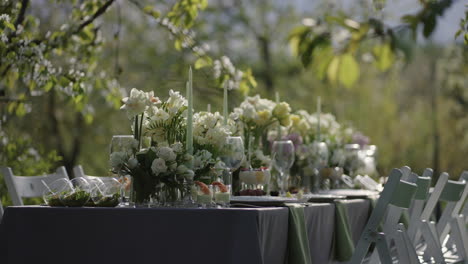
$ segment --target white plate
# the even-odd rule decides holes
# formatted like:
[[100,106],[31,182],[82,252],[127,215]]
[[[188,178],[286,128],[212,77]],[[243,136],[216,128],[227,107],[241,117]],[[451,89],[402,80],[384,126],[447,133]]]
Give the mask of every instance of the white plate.
[[262,205],[281,205],[285,203],[294,203],[299,201],[295,198],[279,197],[273,196],[232,196],[231,199],[231,203],[241,203],[245,204]]
[[334,195],[345,196],[348,198],[365,198],[370,196],[374,196],[378,194],[378,192],[374,191],[365,190],[357,189],[335,189],[331,190],[326,190],[318,192],[321,194]]

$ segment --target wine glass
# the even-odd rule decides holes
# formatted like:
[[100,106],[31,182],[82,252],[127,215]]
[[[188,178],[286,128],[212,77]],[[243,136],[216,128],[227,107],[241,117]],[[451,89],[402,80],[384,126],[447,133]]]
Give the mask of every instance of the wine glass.
[[327,178],[323,176],[330,174],[330,172],[326,173],[327,168],[329,157],[329,152],[327,144],[324,142],[320,142],[314,141],[311,146],[312,155],[311,156],[311,160],[309,161],[312,165],[314,170],[314,177],[312,185],[312,191],[315,192],[319,191],[321,184],[322,179],[325,183]]
[[234,137],[230,136],[226,138],[226,142],[223,147],[223,149],[221,153],[220,158],[225,164],[228,169],[228,173],[225,176],[223,180],[225,185],[232,191],[231,184],[232,186],[232,173],[239,168],[242,162],[245,157],[244,150],[244,145],[243,141],[241,137]]
[[[117,152],[125,152],[130,153],[134,147],[135,141],[133,135],[113,135],[110,146],[110,154]],[[122,187],[120,191],[120,198],[121,200],[119,206],[123,207],[130,206],[130,192],[131,188],[128,188],[129,183],[130,175],[126,175],[123,171],[117,171],[117,175],[112,175],[118,177],[120,182],[122,183]]]
[[278,180],[278,184],[280,188],[280,194],[284,196],[286,188],[285,174],[289,172],[289,170],[292,166],[295,160],[295,151],[294,146],[291,140],[285,140],[283,141],[274,141],[272,148],[272,155],[273,165],[280,174]]

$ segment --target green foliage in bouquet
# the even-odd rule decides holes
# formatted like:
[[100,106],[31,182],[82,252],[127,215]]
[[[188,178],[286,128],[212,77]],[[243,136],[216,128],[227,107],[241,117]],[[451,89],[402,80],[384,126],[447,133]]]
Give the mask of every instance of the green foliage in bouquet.
[[76,188],[74,192],[62,194],[61,197],[61,201],[64,206],[73,207],[79,207],[83,206],[90,200],[90,196],[89,192],[86,191],[79,188]]

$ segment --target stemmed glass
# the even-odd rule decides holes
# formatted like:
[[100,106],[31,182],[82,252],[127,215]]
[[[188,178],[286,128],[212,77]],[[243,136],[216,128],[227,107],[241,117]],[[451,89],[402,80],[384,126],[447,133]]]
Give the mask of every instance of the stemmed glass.
[[[117,152],[125,152],[130,153],[132,150],[132,145],[135,143],[133,135],[114,135],[111,142],[110,149],[110,154]],[[125,175],[122,171],[118,171],[118,178],[122,185],[120,192],[120,198],[121,200],[119,206],[124,207],[130,205],[130,192],[131,188],[127,185],[131,184],[129,175]]]
[[220,158],[225,164],[228,169],[228,175],[223,180],[225,185],[232,191],[231,184],[232,186],[232,173],[239,168],[245,156],[244,151],[244,145],[243,141],[241,137],[234,137],[230,136],[226,138],[226,142],[223,148]]
[[278,180],[278,184],[280,188],[280,195],[284,195],[286,190],[286,185],[287,181],[285,179],[285,174],[290,172],[288,171],[292,166],[295,160],[295,149],[292,140],[285,140],[283,141],[274,141],[272,148],[272,156],[273,164],[276,169],[280,174]]
[[321,182],[321,180],[327,180],[322,177],[323,171],[323,169],[327,167],[329,158],[329,152],[327,144],[324,142],[318,142],[316,141],[312,143],[311,150],[313,155],[312,156],[310,161],[309,161],[312,165],[314,169],[314,178],[312,188],[312,192],[318,192],[320,188]]

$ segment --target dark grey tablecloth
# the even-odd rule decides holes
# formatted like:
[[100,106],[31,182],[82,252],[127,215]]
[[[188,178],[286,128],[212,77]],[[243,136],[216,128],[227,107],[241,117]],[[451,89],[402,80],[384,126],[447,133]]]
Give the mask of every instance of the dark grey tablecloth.
[[[335,205],[330,203],[324,203],[320,204],[313,204],[310,206],[304,208],[305,217],[308,233],[312,264],[340,263],[333,260],[333,235],[335,231]],[[348,215],[348,221],[352,237],[355,244],[356,244],[364,228],[370,213],[370,201],[362,199],[355,199],[342,201],[346,207]]]
[[[283,264],[287,255],[288,219],[288,208],[228,209],[169,209],[83,208],[55,208],[31,206],[28,207],[7,207],[0,229],[0,260],[5,260],[7,264],[37,263],[58,264],[92,264],[147,263],[176,264],[180,263],[227,264],[231,263],[254,264]],[[304,208],[305,222],[307,227],[312,264],[332,263],[332,241],[335,228],[335,207],[333,203],[313,204]],[[356,243],[367,221],[370,203],[366,200],[350,200],[344,202],[347,208],[352,236]]]
[[102,263],[123,264],[136,263],[140,264],[151,263],[171,264],[182,263],[250,263],[254,264],[265,263],[284,263],[287,241],[288,212],[288,208],[234,209],[137,209],[113,208],[73,208],[7,207],[0,230],[0,238],[2,242],[0,258],[10,264],[30,263],[65,264],[83,264]]

